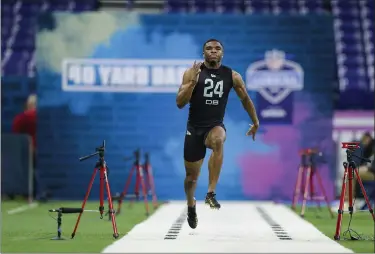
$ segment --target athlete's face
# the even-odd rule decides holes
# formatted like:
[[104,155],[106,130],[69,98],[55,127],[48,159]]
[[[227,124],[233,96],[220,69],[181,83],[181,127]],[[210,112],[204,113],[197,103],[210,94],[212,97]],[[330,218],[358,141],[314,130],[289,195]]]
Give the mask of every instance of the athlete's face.
[[204,57],[205,61],[213,65],[219,62],[221,62],[221,60],[223,56],[223,50],[222,46],[219,42],[213,41],[206,43],[205,47],[204,48]]

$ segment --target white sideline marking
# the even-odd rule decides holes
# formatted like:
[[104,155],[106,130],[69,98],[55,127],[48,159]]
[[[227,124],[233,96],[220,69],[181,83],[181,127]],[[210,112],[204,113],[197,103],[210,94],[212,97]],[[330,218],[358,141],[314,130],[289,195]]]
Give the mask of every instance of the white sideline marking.
[[[219,211],[211,210],[201,202],[197,202],[197,210],[199,222],[195,231],[188,226],[186,219],[176,239],[172,240],[163,240],[170,228],[186,207],[186,202],[172,202],[162,206],[149,218],[136,226],[126,235],[105,248],[102,252],[107,253],[211,253],[283,253],[353,253],[353,251],[342,246],[319,231],[311,224],[300,217],[284,205],[267,202],[222,202],[222,207]],[[279,224],[293,240],[282,240],[278,238],[268,223],[257,210],[259,206],[275,223]]]
[[29,203],[31,204],[23,205],[18,207],[7,211],[8,214],[10,215],[15,214],[31,209],[35,208],[40,204],[36,203]]

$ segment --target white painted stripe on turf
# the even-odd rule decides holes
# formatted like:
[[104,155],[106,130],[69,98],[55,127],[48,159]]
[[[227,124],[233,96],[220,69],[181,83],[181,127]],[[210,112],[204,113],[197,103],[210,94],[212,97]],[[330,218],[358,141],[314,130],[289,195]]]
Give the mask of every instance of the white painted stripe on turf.
[[[317,246],[313,247],[310,251],[312,253],[320,252],[323,250],[329,252],[349,253],[353,253],[353,251],[342,246],[339,243],[328,237],[318,230],[314,225],[302,218],[293,211],[288,207],[282,204],[270,206],[266,204],[262,206],[275,221],[282,226],[291,238],[295,241],[306,241],[315,242]],[[335,232],[335,228],[332,228],[332,237]]]
[[[352,252],[326,237],[315,228],[294,214],[284,206],[271,203],[253,202],[240,203],[230,202],[222,202],[222,208],[218,211],[209,209],[201,202],[196,203],[199,222],[196,230],[190,229],[186,221],[183,225],[178,237],[174,240],[163,240],[165,234],[176,219],[186,207],[186,202],[178,202],[165,205],[159,208],[157,212],[148,219],[135,227],[128,234],[104,249],[104,253],[144,253],[148,252],[159,253],[233,253],[278,253],[283,252],[287,253],[320,252],[348,253]],[[267,223],[256,210],[256,206],[261,206],[267,213],[290,234],[294,240],[280,240],[274,233]]]
[[35,208],[40,204],[37,203],[29,203],[31,204],[23,205],[18,207],[7,211],[8,214],[10,215],[20,213],[25,211],[28,210]]
[[159,207],[157,211],[151,216],[147,219],[141,223],[135,226],[126,236],[122,238],[117,241],[121,246],[121,241],[126,240],[159,240],[164,241],[164,237],[168,232],[171,226],[177,218],[181,213],[185,207],[181,205],[177,204],[169,203],[170,204],[165,204]]
[[228,204],[223,201],[221,210],[212,210],[208,207],[201,204],[197,209],[199,223],[197,228],[193,230],[187,225],[183,227],[179,235],[179,239],[182,241],[189,241],[196,238],[205,241],[221,241],[232,242],[230,241],[239,242],[243,241],[246,242],[249,238],[253,241],[277,241],[277,237],[267,223],[256,210],[256,206],[249,202],[245,203],[234,203]]

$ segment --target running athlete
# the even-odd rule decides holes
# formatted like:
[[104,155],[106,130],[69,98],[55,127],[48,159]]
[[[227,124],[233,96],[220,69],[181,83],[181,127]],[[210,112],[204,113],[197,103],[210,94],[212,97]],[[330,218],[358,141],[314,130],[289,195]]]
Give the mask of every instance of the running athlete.
[[212,151],[208,164],[209,170],[209,181],[208,192],[205,199],[205,204],[209,205],[212,209],[220,209],[221,206],[215,197],[215,190],[219,177],[223,161],[223,147],[226,137],[226,130],[223,123],[229,92],[233,87],[253,123],[250,127],[246,134],[255,140],[255,135],[259,126],[259,122],[254,105],[248,94],[243,80],[240,74],[234,71],[230,68],[221,64],[223,56],[223,46],[221,42],[215,39],[210,39],[204,43],[203,48],[204,63],[198,63],[194,62],[193,66],[184,72],[182,84],[179,89],[176,99],[176,104],[181,110],[186,104],[190,103],[189,114],[184,146],[184,161],[186,172],[184,187],[187,200],[188,210],[188,223],[191,228],[196,228],[198,223],[196,209],[195,194],[196,184],[207,148],[211,149]]

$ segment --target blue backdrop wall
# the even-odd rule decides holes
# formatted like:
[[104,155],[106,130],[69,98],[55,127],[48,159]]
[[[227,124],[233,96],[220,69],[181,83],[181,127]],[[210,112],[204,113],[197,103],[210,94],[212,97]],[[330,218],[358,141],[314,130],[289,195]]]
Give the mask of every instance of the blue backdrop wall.
[[[209,37],[222,40],[225,49],[224,62],[242,75],[259,112],[262,128],[255,142],[245,136],[250,120],[233,91],[230,96],[225,121],[228,133],[222,174],[218,188],[220,199],[290,199],[299,161],[298,150],[303,147],[318,146],[332,154],[332,90],[330,86],[334,76],[334,49],[331,17],[321,16],[249,16],[208,14],[202,15],[148,15],[122,12],[116,13],[94,13],[72,14],[58,13],[40,17],[37,39],[38,97],[38,168],[42,184],[53,189],[54,198],[67,199],[81,199],[85,192],[96,160],[78,162],[79,157],[92,152],[105,138],[107,145],[106,159],[110,169],[109,181],[113,192],[121,192],[131,165],[123,159],[138,148],[150,153],[154,171],[157,193],[160,199],[184,199],[183,181],[185,174],[183,163],[183,145],[188,108],[180,110],[175,106],[175,97],[184,70],[202,56],[202,45]],[[197,198],[202,199],[207,189],[207,159],[203,166],[197,190]],[[327,164],[322,172],[329,193],[333,195],[334,168]],[[99,186],[97,178],[90,198],[98,198]]]

